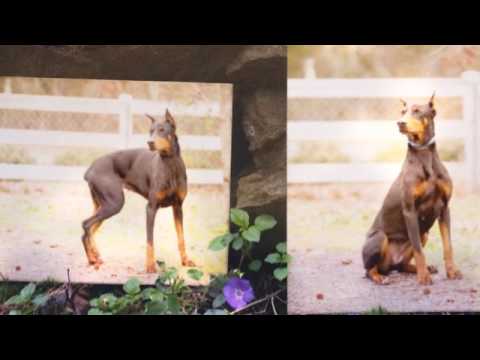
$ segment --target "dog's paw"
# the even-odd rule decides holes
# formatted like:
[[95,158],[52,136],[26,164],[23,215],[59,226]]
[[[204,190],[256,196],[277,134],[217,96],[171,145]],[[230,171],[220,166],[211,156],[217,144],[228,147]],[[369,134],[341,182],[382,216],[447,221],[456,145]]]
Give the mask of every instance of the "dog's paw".
[[157,273],[155,264],[150,264],[146,266],[146,272],[150,274]]
[[438,271],[437,267],[433,266],[434,265],[429,265],[427,268],[430,274],[437,274],[438,272]]
[[184,259],[183,261],[182,259],[182,266],[187,267],[196,267],[196,264],[192,261],[188,259]]
[[463,276],[461,272],[457,269],[450,269],[448,270],[447,271],[447,278],[451,280],[459,280],[463,278]]
[[390,281],[388,277],[380,275],[373,277],[372,280],[378,285],[389,285],[390,283]]
[[433,283],[431,276],[429,272],[425,272],[425,273],[417,275],[418,283],[421,285],[432,285]]

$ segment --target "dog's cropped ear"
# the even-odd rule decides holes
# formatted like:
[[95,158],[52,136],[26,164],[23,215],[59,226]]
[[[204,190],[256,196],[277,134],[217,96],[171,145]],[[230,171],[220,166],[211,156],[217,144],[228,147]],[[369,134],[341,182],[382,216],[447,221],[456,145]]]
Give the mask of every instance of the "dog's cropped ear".
[[176,128],[176,124],[175,120],[171,114],[170,113],[168,109],[166,109],[165,118],[166,121],[171,124],[172,127]]
[[152,116],[148,114],[145,114],[146,117],[150,119],[152,124],[157,120]]
[[431,109],[432,108],[434,107],[435,94],[435,90],[429,101],[429,105]]
[[405,115],[407,112],[408,107],[407,106],[407,102],[402,99],[400,99],[401,102],[403,106],[403,108],[401,112],[402,115]]

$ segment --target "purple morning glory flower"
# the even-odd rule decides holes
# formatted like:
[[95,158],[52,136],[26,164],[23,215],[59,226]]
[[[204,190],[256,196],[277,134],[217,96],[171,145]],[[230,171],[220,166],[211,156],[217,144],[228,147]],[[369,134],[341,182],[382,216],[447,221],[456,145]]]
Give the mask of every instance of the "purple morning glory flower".
[[255,298],[253,290],[249,281],[245,280],[236,277],[230,279],[225,285],[223,291],[224,296],[226,301],[233,309],[237,310],[243,308]]

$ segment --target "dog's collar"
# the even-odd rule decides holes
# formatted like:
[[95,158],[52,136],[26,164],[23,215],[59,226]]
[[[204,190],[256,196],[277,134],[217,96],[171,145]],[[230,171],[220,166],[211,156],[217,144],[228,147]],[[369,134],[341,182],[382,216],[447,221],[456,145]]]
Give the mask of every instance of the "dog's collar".
[[414,143],[409,140],[408,143],[409,145],[418,150],[423,150],[428,148],[433,144],[435,143],[435,137],[432,137],[432,138],[427,144],[421,145]]

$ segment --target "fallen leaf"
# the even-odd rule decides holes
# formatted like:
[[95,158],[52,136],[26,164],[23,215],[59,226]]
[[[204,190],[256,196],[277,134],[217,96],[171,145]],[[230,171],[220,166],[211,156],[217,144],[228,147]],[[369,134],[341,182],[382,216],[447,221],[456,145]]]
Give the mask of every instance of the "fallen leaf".
[[472,293],[476,293],[479,291],[477,290],[472,288],[470,291]]
[[423,291],[424,295],[428,295],[431,294],[431,290],[427,288],[426,287]]
[[447,303],[454,303],[454,300],[452,299],[447,299]]
[[349,259],[347,260],[342,261],[342,265],[343,265],[347,266],[352,264],[353,261]]
[[322,293],[318,293],[316,296],[316,299],[319,300],[324,300],[324,295]]
[[21,266],[16,266],[15,270],[17,271],[21,271]]
[[35,243],[34,244],[38,245],[39,244],[41,243],[41,240],[37,240],[33,242]]
[[51,245],[50,248],[53,249],[60,247],[57,245]]

